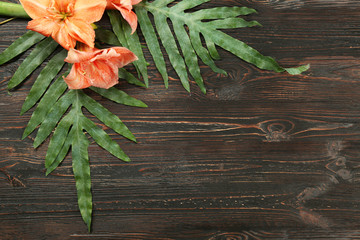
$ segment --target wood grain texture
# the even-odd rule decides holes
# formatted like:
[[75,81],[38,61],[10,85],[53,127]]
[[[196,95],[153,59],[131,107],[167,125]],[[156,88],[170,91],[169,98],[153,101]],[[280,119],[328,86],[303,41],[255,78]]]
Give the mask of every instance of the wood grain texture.
[[[360,239],[360,124],[360,50],[359,46],[360,2],[356,0],[219,0],[206,3],[205,7],[243,5],[257,9],[259,13],[248,18],[263,23],[263,28],[229,30],[229,34],[244,41],[264,54],[273,56],[286,67],[310,63],[311,69],[299,77],[259,70],[224,51],[220,51],[222,59],[217,64],[228,72],[228,76],[214,74],[206,65],[201,67],[208,91],[204,96],[193,83],[191,95],[184,90],[174,72],[170,72],[170,88],[166,90],[157,71],[150,66],[150,88],[146,89],[122,83],[118,87],[147,103],[150,108],[140,109],[117,105],[94,94],[90,95],[120,117],[137,137],[138,145],[109,132],[131,158],[132,163],[123,163],[93,143],[89,146],[94,201],[93,232],[88,234],[77,207],[77,197],[71,167],[71,158],[67,157],[62,165],[49,176],[45,178],[44,162],[48,141],[34,151],[32,145],[34,134],[23,141],[19,140],[32,112],[19,116],[21,106],[38,72],[33,73],[26,82],[10,93],[6,90],[7,82],[28,52],[0,68],[0,239],[208,239]],[[0,27],[0,45],[1,51],[25,32],[26,21],[17,19]],[[145,52],[146,58],[152,63],[149,53]],[[105,18],[101,24],[109,24]]]

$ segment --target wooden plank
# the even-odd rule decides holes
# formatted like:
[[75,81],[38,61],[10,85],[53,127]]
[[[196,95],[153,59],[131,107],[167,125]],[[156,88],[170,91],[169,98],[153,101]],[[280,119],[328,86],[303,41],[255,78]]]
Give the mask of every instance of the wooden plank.
[[[46,154],[47,142],[34,151],[32,147],[33,135],[21,142],[22,132],[32,112],[19,116],[21,106],[38,72],[33,73],[23,85],[9,94],[6,89],[7,82],[28,52],[0,68],[0,225],[1,239],[246,239],[360,239],[359,188],[359,168],[360,146],[359,113],[360,99],[358,30],[360,1],[299,1],[244,1],[212,1],[204,6],[239,6],[244,5],[258,9],[259,13],[248,18],[263,23],[263,28],[231,30],[227,32],[251,45],[266,55],[271,55],[287,66],[311,63],[311,70],[300,76],[292,76],[259,70],[237,59],[226,51],[220,51],[222,59],[217,65],[229,72],[229,76],[217,75],[205,66],[201,66],[209,94],[203,95],[192,83],[192,94],[183,89],[174,72],[170,72],[170,86],[167,91],[158,72],[150,67],[150,89],[144,89],[121,83],[119,88],[147,103],[150,108],[142,109],[116,105],[89,91],[90,95],[121,118],[140,141],[134,144],[110,132],[112,136],[132,159],[132,163],[124,163],[112,156],[92,142],[89,149],[90,153],[94,207],[93,234],[88,234],[77,207],[77,198],[71,167],[71,158],[67,157],[62,166],[45,178],[44,159]],[[1,51],[25,31],[26,21],[15,20],[0,27],[0,45]],[[151,63],[149,53],[144,53]],[[102,24],[109,25],[105,19]]]

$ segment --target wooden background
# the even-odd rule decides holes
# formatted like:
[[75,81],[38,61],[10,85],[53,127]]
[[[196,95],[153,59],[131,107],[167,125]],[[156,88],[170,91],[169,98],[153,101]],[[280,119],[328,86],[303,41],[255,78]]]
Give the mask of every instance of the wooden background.
[[[78,210],[75,184],[72,174],[70,157],[52,174],[45,178],[44,162],[48,141],[36,150],[32,148],[32,136],[23,141],[19,140],[32,112],[19,116],[22,103],[39,71],[35,72],[26,82],[14,91],[8,92],[6,88],[8,80],[28,53],[1,67],[0,74],[0,239],[209,239],[360,239],[360,160],[360,0],[215,0],[203,6],[246,6],[256,8],[259,13],[248,18],[262,23],[263,27],[226,31],[231,35],[244,41],[266,55],[274,56],[285,67],[311,63],[311,69],[301,76],[293,76],[260,70],[221,50],[222,60],[217,64],[228,72],[228,76],[218,75],[201,65],[208,92],[205,96],[192,84],[192,94],[185,92],[172,70],[169,89],[165,90],[157,70],[150,69],[151,86],[146,89],[122,83],[118,87],[149,104],[149,109],[140,109],[118,105],[93,95],[97,100],[116,114],[124,121],[138,139],[138,144],[131,143],[115,134],[111,134],[131,158],[132,163],[123,163],[92,142],[89,148],[91,163],[92,185],[94,207],[92,233],[88,234]],[[27,21],[18,19],[0,26],[0,51],[25,32]],[[149,53],[145,53],[148,60],[152,63]],[[109,24],[106,18],[102,23]]]

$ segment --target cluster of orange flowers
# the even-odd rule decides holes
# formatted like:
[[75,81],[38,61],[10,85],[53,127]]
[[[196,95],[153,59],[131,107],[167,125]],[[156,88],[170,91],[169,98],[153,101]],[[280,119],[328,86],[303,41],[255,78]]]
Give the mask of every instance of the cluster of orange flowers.
[[137,27],[137,16],[132,10],[132,6],[142,1],[140,0],[20,0],[21,3],[28,15],[33,19],[28,24],[27,28],[40,33],[48,37],[50,36],[63,47],[68,50],[68,55],[65,61],[73,64],[72,68],[68,76],[64,79],[70,89],[80,89],[92,86],[108,89],[118,83],[118,69],[138,59],[136,55],[129,50],[123,47],[115,47],[101,50],[94,48],[95,32],[91,25],[93,23],[100,20],[103,14],[106,9],[116,9],[120,11],[122,16],[129,24],[134,32]]

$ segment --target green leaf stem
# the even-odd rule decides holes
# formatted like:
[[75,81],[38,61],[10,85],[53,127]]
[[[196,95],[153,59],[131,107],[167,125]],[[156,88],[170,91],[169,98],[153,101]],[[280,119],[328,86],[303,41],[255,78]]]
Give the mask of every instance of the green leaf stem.
[[1,1],[0,4],[0,16],[6,16],[24,18],[30,18],[26,12],[23,8],[22,5],[14,3],[9,2],[5,2]]

